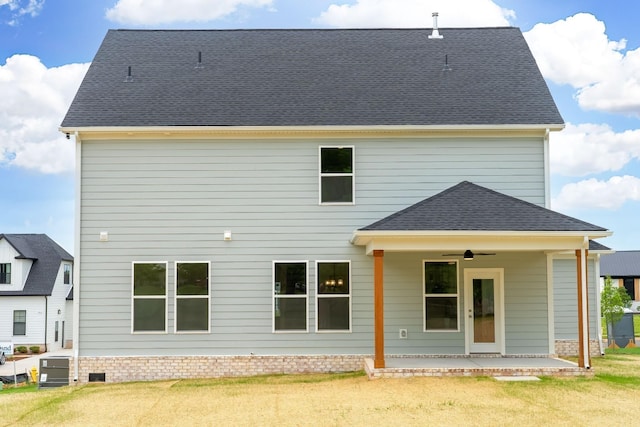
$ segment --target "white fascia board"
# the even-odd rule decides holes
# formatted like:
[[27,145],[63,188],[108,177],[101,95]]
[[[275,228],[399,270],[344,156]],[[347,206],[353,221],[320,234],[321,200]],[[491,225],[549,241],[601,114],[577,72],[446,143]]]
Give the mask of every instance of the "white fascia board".
[[[351,243],[358,246],[365,246],[368,254],[376,250],[383,250],[396,252],[413,251],[460,251],[468,249],[479,251],[491,250],[496,251],[540,251],[555,252],[575,250],[583,247],[585,238],[591,238],[588,232],[523,232],[507,231],[503,232],[471,231],[444,231],[428,232],[424,231],[410,232],[378,231],[355,231]],[[607,231],[598,234],[612,234]]]
[[611,230],[599,231],[511,231],[507,230],[503,231],[485,230],[388,230],[357,230],[353,232],[354,238],[393,237],[420,237],[443,236],[451,237],[460,236],[464,237],[473,236],[496,236],[507,237],[511,236],[518,237],[537,237],[546,236],[553,237],[564,236],[579,237],[588,236],[593,239],[611,236],[613,234]]
[[[552,252],[554,259],[575,259],[575,250],[567,250],[565,251],[556,251]],[[588,257],[593,258],[599,255],[608,254],[612,254],[617,251],[610,249],[608,250],[588,250]]]
[[111,126],[81,127],[60,127],[59,131],[63,133],[104,134],[120,134],[141,135],[148,134],[169,136],[174,135],[197,134],[234,133],[263,133],[276,132],[280,133],[319,132],[335,133],[344,132],[385,132],[445,132],[449,133],[464,132],[539,132],[543,135],[549,131],[559,131],[564,128],[564,124],[510,124],[508,125],[389,125],[315,126],[159,126],[139,127],[131,126],[127,127]]

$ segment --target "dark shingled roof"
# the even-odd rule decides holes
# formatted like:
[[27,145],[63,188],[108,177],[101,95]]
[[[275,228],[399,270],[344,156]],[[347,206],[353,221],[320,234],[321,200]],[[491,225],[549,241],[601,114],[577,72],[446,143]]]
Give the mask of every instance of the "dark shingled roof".
[[452,187],[361,229],[361,230],[396,231],[404,230],[409,231],[425,230],[468,231],[607,231],[605,229],[516,198],[489,189],[469,182],[465,181]]
[[620,251],[610,254],[602,255],[600,261],[600,276],[629,277],[640,277],[640,251],[636,250],[634,251]]
[[590,239],[589,244],[589,251],[611,251],[611,248],[608,247],[600,243]]
[[51,295],[60,266],[62,261],[73,261],[73,257],[54,241],[44,234],[0,234],[0,240],[4,239],[20,254],[15,258],[22,259],[32,259],[33,263],[28,276],[24,287],[22,291],[0,291],[0,296],[38,296]]
[[[190,126],[417,125],[562,125],[563,121],[521,32],[517,27],[441,29],[442,40],[428,39],[431,29],[280,30],[109,30],[62,124],[63,128],[93,127]],[[132,81],[124,82],[131,66]],[[196,68],[200,51],[203,67]],[[444,71],[445,59],[451,68]]]

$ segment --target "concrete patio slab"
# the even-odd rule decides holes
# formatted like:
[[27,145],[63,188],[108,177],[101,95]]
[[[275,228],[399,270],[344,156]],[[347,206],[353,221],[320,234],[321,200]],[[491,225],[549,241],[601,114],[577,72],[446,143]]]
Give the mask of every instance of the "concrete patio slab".
[[591,370],[578,367],[576,363],[552,357],[488,356],[456,356],[449,357],[445,356],[387,357],[385,361],[385,368],[373,368],[373,359],[367,358],[364,364],[365,369],[370,379],[383,378],[421,376],[498,376],[502,377],[575,376],[593,375]]

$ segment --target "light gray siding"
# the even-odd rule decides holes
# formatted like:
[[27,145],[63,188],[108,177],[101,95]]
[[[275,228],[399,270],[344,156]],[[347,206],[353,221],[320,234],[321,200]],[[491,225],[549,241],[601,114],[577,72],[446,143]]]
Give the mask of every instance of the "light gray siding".
[[[555,339],[577,339],[578,335],[578,305],[577,282],[577,273],[576,258],[571,259],[555,259],[553,263],[554,298],[555,334]],[[596,300],[599,289],[599,281],[595,274],[595,260],[589,259],[587,272],[588,284],[589,330],[591,339],[597,339],[600,326],[600,317],[596,307]]]
[[[465,180],[544,206],[543,138],[381,139],[271,139],[263,140],[83,141],[81,186],[80,355],[291,354],[371,354],[373,350],[373,260],[348,242],[353,231]],[[464,352],[464,334],[414,334],[415,327],[422,330],[421,261],[426,255],[411,256],[389,255],[385,265],[387,278],[386,312],[388,352],[457,353]],[[513,255],[505,272],[507,352],[537,352],[542,342],[546,345],[546,266],[534,256],[537,272],[530,262]],[[131,334],[131,263],[135,261],[169,261],[168,334]],[[309,333],[272,333],[272,262],[276,260],[309,260]],[[352,260],[352,333],[317,333],[315,329],[315,260]],[[211,261],[211,332],[204,334],[174,334],[174,261]],[[355,204],[347,206],[319,206],[318,146],[355,146]],[[399,326],[409,328],[409,340],[396,341]],[[496,256],[493,260],[478,261],[496,267],[508,259]],[[109,242],[99,242],[100,231],[109,232]],[[223,231],[232,231],[232,241],[223,241]],[[529,311],[517,306],[524,297]]]
[[505,321],[506,349],[508,354],[548,354],[549,342],[548,299],[546,255],[539,253],[521,252],[509,254],[501,259],[505,267]]

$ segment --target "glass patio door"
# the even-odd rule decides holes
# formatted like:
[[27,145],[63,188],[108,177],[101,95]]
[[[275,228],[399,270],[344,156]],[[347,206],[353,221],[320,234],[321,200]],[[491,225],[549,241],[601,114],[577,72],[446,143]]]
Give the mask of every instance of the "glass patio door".
[[501,271],[494,269],[466,269],[465,274],[465,304],[468,353],[504,353],[503,332],[502,287]]

